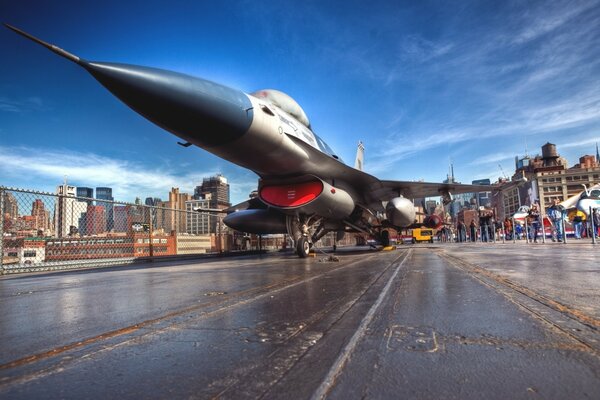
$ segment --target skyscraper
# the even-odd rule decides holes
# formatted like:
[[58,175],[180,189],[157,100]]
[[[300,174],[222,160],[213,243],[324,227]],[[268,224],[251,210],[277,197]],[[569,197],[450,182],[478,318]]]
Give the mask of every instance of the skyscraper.
[[96,190],[96,198],[102,200],[107,200],[114,201],[114,199],[112,196],[112,188],[106,187],[97,187]]
[[[223,175],[219,174],[215,176],[203,179],[202,185],[196,187],[194,193],[194,198],[198,200],[203,199],[208,200],[210,208],[225,209],[231,206],[230,199],[230,187],[226,178]],[[219,218],[215,215],[211,215],[210,220],[210,232],[217,233],[217,223]]]
[[[476,193],[476,195],[477,201],[479,206],[491,206],[492,194],[491,190],[489,191]],[[473,180],[472,183],[474,185],[491,185],[491,183],[490,179],[481,179],[479,180]]]
[[226,208],[230,206],[230,188],[227,180],[223,175],[219,174],[215,176],[203,179],[202,185],[196,187],[194,193],[194,199],[205,199],[207,198],[206,194],[210,192],[211,208]]
[[34,228],[38,230],[46,231],[49,227],[49,212],[45,208],[44,204],[41,199],[36,199],[32,204],[32,209],[31,214],[34,219]]
[[4,191],[4,212],[9,215],[9,218],[15,219],[19,216],[18,203],[14,195],[8,191]]
[[208,208],[209,204],[209,200],[190,200],[185,202],[186,210],[187,211],[186,215],[187,223],[186,225],[187,233],[197,235],[202,234],[206,234],[210,233],[210,218],[208,213],[196,212],[195,209],[198,208]]
[[160,201],[161,203],[161,199],[157,197],[147,197],[145,200],[145,205],[150,206],[156,206]]
[[106,230],[109,232],[113,230],[114,226],[114,219],[113,204],[111,203],[114,199],[112,195],[112,188],[106,187],[96,187],[96,200],[106,200],[110,201],[110,202],[98,201],[95,203],[98,205],[104,206],[106,213],[105,212],[106,220]]
[[[93,188],[85,187],[77,187],[76,190],[76,196],[78,197],[93,198]],[[85,200],[87,204],[91,205],[94,202],[91,200]]]
[[[153,197],[147,197],[145,200],[145,205],[150,206],[159,206],[161,203],[161,199],[156,197],[152,198]],[[159,227],[158,222],[158,210],[151,210],[152,219],[152,223],[153,229],[155,229]],[[116,215],[115,218],[116,220]]]
[[[183,213],[172,211],[168,211],[165,220],[165,230],[168,231],[186,232],[187,219]],[[173,188],[169,194],[169,200],[167,203],[167,208],[178,210],[186,210],[186,201],[192,200],[192,196],[186,193],[180,193],[178,188]]]
[[128,232],[127,220],[128,214],[128,210],[129,206],[123,205],[114,205],[114,232]]
[[106,211],[104,207],[100,205],[88,205],[85,220],[86,220],[85,231],[86,235],[97,235],[106,232],[106,218],[105,213]]
[[86,212],[87,203],[83,202],[77,201],[75,197],[76,191],[76,187],[65,184],[58,186],[56,192],[58,195],[55,206],[54,215],[56,234],[59,238],[72,235],[78,232],[82,214]]

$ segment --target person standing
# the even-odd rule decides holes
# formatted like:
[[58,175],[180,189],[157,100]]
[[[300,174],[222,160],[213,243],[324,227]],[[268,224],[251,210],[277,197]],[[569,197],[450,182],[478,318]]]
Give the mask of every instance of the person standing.
[[466,241],[466,226],[464,223],[464,221],[459,221],[457,226],[458,236],[458,241],[461,242],[461,243]]
[[488,222],[489,218],[487,218],[483,217],[485,218],[480,218],[481,242],[488,242]]
[[507,216],[504,221],[504,225],[505,237],[507,240],[512,240],[513,231],[512,222]]
[[470,237],[472,242],[475,242],[477,238],[477,228],[475,223],[473,219],[469,225],[470,229]]
[[583,223],[585,215],[584,213],[579,210],[576,210],[572,215],[572,219],[571,221],[574,227],[575,233],[575,237],[576,239],[580,239],[582,238],[583,228]]
[[523,231],[522,225],[518,222],[516,222],[514,230],[515,230],[516,239],[521,240]]
[[540,226],[540,213],[537,204],[533,204],[530,209],[528,215],[530,219],[531,223],[531,228],[532,230],[534,243],[537,243],[538,233]]
[[489,229],[489,237],[491,242],[495,242],[496,235],[497,229],[497,222],[493,216],[490,220]]
[[554,198],[552,206],[548,210],[548,216],[552,222],[553,228],[553,236],[552,240],[555,241],[562,242],[563,238],[563,210],[562,206],[560,206],[557,198]]

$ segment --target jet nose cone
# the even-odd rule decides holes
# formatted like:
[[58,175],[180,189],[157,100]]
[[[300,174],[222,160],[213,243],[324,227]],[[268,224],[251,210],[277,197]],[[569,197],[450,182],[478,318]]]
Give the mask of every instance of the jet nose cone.
[[127,105],[146,118],[163,128],[184,139],[201,147],[213,147],[228,143],[244,135],[250,126],[253,116],[251,102],[244,93],[209,81],[165,70],[123,64],[90,62],[84,66],[99,82]]

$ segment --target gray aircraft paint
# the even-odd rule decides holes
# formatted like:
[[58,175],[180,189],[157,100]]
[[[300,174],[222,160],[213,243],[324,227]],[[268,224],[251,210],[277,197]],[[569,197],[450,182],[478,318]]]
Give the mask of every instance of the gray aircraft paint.
[[[380,220],[371,225],[371,217],[363,218],[364,210],[370,215],[382,215],[385,202],[400,197],[411,198],[443,195],[448,198],[451,191],[458,193],[491,190],[490,186],[391,181],[382,181],[371,175],[346,165],[337,158],[324,141],[312,132],[307,116],[294,99],[284,93],[273,90],[259,91],[256,97],[214,82],[170,71],[131,65],[100,62],[89,62],[6,24],[10,29],[38,43],[59,55],[85,68],[104,86],[129,107],[160,127],[224,159],[253,171],[265,181],[291,182],[300,176],[314,176],[331,187],[342,189],[337,196],[332,189],[319,207],[319,201],[297,208],[296,217],[302,218],[314,213],[324,220],[323,224],[342,225],[355,229],[360,224],[372,234],[381,229]],[[403,207],[397,209],[397,221],[408,221],[414,213],[414,207],[408,200],[395,202]],[[252,220],[260,225],[260,214]],[[351,213],[355,216],[351,222],[347,220]],[[280,226],[275,216],[273,225]],[[354,206],[360,212],[351,212]],[[292,236],[298,238],[297,232]]]

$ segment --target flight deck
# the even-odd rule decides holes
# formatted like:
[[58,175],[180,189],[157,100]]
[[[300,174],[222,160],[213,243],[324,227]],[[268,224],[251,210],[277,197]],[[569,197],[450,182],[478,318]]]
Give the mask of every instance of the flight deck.
[[321,253],[303,260],[288,252],[232,258],[206,258],[198,261],[162,262],[89,270],[0,277],[0,395],[3,399],[60,398],[262,398],[315,399],[390,398],[531,399],[597,398],[600,391],[600,278],[598,248],[592,244],[548,245],[446,243],[403,245],[392,251],[375,251],[364,248],[339,249],[336,260]]

